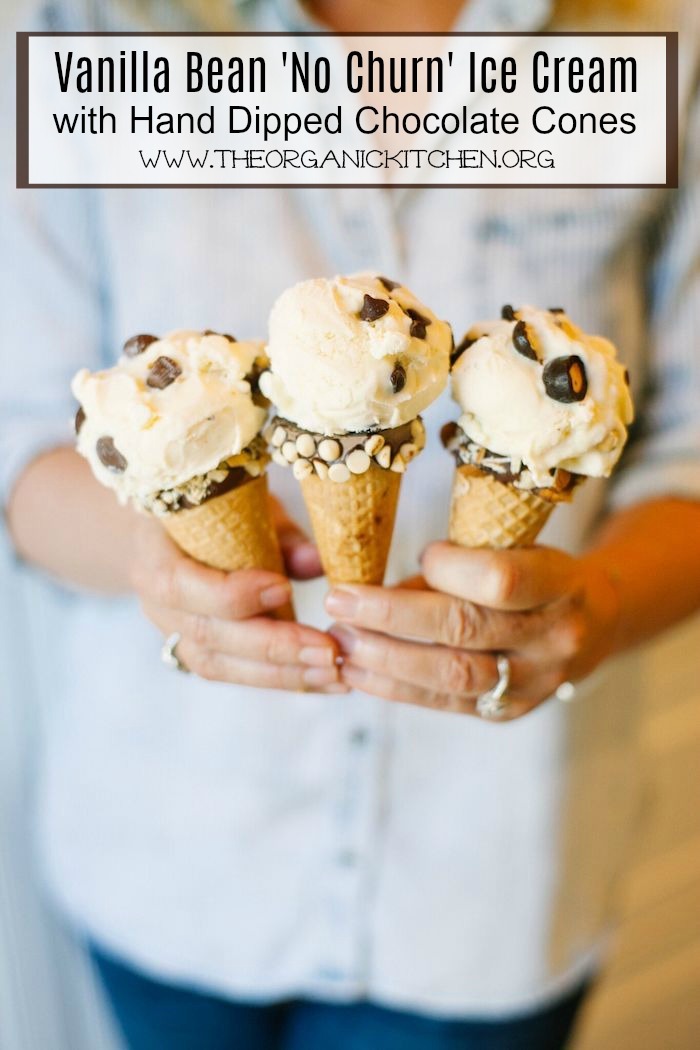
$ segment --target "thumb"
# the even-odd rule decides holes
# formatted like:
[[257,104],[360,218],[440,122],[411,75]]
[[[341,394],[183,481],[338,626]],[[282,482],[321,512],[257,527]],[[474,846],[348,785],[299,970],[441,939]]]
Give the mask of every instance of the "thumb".
[[273,522],[277,533],[285,565],[290,576],[297,579],[310,579],[323,575],[323,570],[317,548],[314,543],[310,541],[302,529],[287,513],[283,506],[275,497],[271,497],[271,509]]

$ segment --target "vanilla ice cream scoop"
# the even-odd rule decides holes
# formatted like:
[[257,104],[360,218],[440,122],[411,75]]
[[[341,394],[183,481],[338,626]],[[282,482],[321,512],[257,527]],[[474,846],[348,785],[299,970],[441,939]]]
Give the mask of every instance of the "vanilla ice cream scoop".
[[[176,489],[196,478],[205,478],[223,462],[244,452],[257,436],[268,413],[255,388],[260,369],[267,364],[261,342],[237,342],[232,337],[210,332],[179,330],[159,339],[144,334],[127,341],[116,366],[94,373],[82,369],[73,379],[72,390],[80,405],[76,419],[77,449],[89,462],[97,478],[116,492],[121,502],[132,501],[151,510],[154,494]],[[196,500],[206,495],[204,486],[200,494],[188,493]],[[220,481],[216,474],[207,480]]]
[[617,360],[614,346],[606,339],[584,333],[560,310],[547,311],[527,306],[514,311],[505,306],[502,320],[475,325],[457,349],[452,371],[452,393],[462,412],[457,424],[468,441],[469,460],[489,468],[490,460],[483,450],[495,455],[493,467],[503,471],[502,456],[509,461],[507,472],[519,487],[547,488],[558,471],[584,476],[609,477],[623,450],[634,412],[626,370]]
[[268,352],[271,368],[261,376],[260,389],[275,405],[280,416],[313,433],[333,436],[394,428],[413,420],[440,394],[447,382],[452,335],[449,324],[440,320],[405,287],[384,277],[366,273],[350,276],[307,280],[285,291],[275,303],[270,314]]

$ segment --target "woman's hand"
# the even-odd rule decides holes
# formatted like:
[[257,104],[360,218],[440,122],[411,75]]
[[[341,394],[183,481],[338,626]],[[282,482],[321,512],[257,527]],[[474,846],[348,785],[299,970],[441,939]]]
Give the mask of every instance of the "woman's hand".
[[[275,689],[346,693],[348,687],[340,684],[336,660],[339,651],[333,637],[309,627],[268,617],[291,601],[291,586],[286,576],[258,569],[227,573],[203,566],[182,553],[155,520],[140,519],[130,580],[141,601],[143,610],[164,636],[179,632],[177,656],[187,669],[205,679]],[[316,549],[276,503],[274,510],[277,531],[288,571],[297,578],[309,578],[321,573]]]
[[447,543],[434,543],[426,549],[422,564],[424,579],[392,590],[378,587],[338,587],[331,591],[326,602],[328,612],[339,622],[331,630],[344,655],[341,679],[351,687],[386,698],[453,712],[474,714],[476,698],[497,683],[496,654],[506,653],[512,666],[506,718],[519,718],[550,697],[563,682],[583,678],[615,650],[619,604],[616,586],[608,573],[596,560],[576,559],[560,551],[543,547],[509,551],[465,550]]

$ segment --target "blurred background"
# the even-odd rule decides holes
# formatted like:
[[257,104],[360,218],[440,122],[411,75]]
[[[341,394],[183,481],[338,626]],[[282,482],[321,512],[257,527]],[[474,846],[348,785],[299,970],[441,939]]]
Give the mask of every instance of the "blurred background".
[[[700,652],[700,617],[650,647],[644,657],[642,774],[645,782],[646,820],[623,886],[622,920],[611,962],[584,1013],[573,1050],[691,1050],[700,1046],[700,709],[700,662],[691,656]],[[0,1050],[113,1050],[117,1045],[82,948],[44,907],[34,868],[30,822],[34,762],[42,732],[42,713],[35,695],[34,678],[42,669],[40,652],[29,652],[23,625],[26,616],[41,617],[44,591],[16,564],[0,522]],[[16,0],[2,0],[0,27],[8,43]],[[670,4],[651,4],[663,22]],[[2,107],[14,104],[5,98]]]

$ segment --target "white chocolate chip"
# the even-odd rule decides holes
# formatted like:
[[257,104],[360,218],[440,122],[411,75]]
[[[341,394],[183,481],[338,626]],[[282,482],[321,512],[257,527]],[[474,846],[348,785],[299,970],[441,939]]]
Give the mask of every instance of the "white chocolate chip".
[[373,434],[364,442],[364,451],[370,456],[374,456],[381,450],[385,443],[385,440],[383,436],[379,434]]
[[392,448],[388,445],[384,445],[384,447],[377,453],[376,458],[377,463],[384,469],[388,469],[391,465],[392,453]]
[[280,447],[286,441],[286,430],[281,426],[277,426],[272,434],[271,443],[274,447]]
[[296,440],[296,448],[299,455],[307,459],[313,457],[316,451],[316,445],[314,440],[309,433],[301,433]]
[[318,452],[322,459],[330,463],[338,459],[341,454],[342,449],[340,443],[332,439],[325,439],[318,445]]
[[313,468],[310,462],[305,459],[297,459],[293,465],[293,473],[295,478],[300,481],[309,476],[313,473]]
[[326,480],[328,478],[329,468],[322,460],[316,459],[313,462],[313,467],[318,477],[322,480]]
[[298,458],[298,453],[295,442],[287,439],[282,446],[282,452],[287,462],[292,463]]
[[344,482],[350,479],[350,472],[347,466],[343,463],[333,463],[328,470],[328,476],[332,482]]
[[370,458],[366,451],[360,448],[356,448],[347,455],[345,462],[350,472],[354,474],[361,474],[367,471],[370,466]]
[[271,455],[273,462],[279,465],[284,466],[289,466],[289,463],[279,449],[273,449]]
[[399,448],[399,453],[405,463],[409,462],[418,454],[419,450],[418,446],[414,443],[405,443]]
[[392,461],[390,469],[395,472],[400,473],[405,472],[406,466],[402,456],[397,454]]

